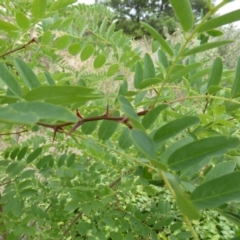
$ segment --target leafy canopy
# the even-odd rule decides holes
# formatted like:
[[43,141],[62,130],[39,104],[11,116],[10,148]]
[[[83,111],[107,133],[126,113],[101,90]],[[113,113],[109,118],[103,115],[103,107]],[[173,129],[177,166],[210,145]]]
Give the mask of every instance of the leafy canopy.
[[[1,156],[0,232],[3,239],[187,239],[230,239],[239,236],[239,173],[240,59],[234,69],[227,69],[221,56],[216,55],[216,49],[233,43],[234,39],[217,39],[222,33],[219,28],[240,19],[240,9],[216,18],[214,14],[229,1],[224,0],[215,7],[208,0],[208,10],[196,25],[192,6],[188,0],[170,0],[166,6],[171,6],[183,32],[181,42],[174,42],[172,38],[165,40],[154,27],[145,22],[141,22],[142,27],[149,33],[152,39],[151,50],[146,52],[133,46],[135,42],[120,30],[115,30],[114,14],[101,4],[88,6],[77,4],[75,0],[35,0],[31,1],[5,1],[1,3],[1,12],[4,18],[0,20],[0,100]],[[236,223],[231,225],[224,216]]]

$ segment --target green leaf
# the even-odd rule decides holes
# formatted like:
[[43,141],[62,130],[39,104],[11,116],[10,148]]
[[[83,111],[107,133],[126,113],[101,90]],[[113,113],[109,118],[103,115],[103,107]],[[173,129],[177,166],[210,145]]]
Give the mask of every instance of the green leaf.
[[15,159],[15,158],[17,155],[19,151],[19,148],[16,148],[11,152],[10,157],[12,160]]
[[123,111],[129,119],[133,125],[134,126],[137,128],[142,129],[143,129],[142,124],[141,126],[140,120],[137,114],[134,110],[132,106],[128,100],[124,97],[123,96],[119,96],[118,99],[120,103],[120,106]]
[[0,77],[2,80],[14,94],[15,95],[18,97],[21,97],[22,95],[22,91],[20,86],[16,79],[10,74],[8,70],[4,64],[0,63]]
[[27,113],[21,112],[18,110],[13,110],[15,109],[11,108],[11,105],[9,105],[5,107],[1,107],[0,116],[0,122],[16,124],[23,124],[30,125],[36,123],[38,120],[37,116],[33,113]]
[[103,35],[106,33],[106,30],[108,22],[108,17],[105,17],[102,21],[99,31],[100,34]]
[[124,128],[121,133],[120,138],[119,136],[118,143],[120,148],[125,149],[129,148],[133,143],[130,137],[131,130],[128,128]]
[[42,151],[42,147],[40,147],[38,148],[31,153],[29,155],[26,160],[27,163],[30,163],[34,160],[40,155]]
[[233,84],[231,91],[231,96],[232,98],[239,97],[240,95],[240,56],[238,59],[237,66],[235,74],[235,76]]
[[209,31],[207,31],[207,34],[213,37],[217,37],[223,35],[223,32],[215,29]]
[[13,24],[11,23],[0,19],[0,30],[7,31],[15,31],[19,30],[19,28]]
[[223,65],[222,58],[220,57],[216,57],[213,63],[211,74],[209,78],[207,88],[208,88],[208,92],[211,94],[216,93],[213,91],[213,87],[215,87],[219,85],[221,78],[223,69]]
[[194,22],[193,9],[192,11],[191,5],[189,1],[190,0],[184,0],[178,1],[180,0],[170,0],[170,2],[177,17],[181,25],[183,30],[186,32],[187,32],[192,29]]
[[44,156],[37,162],[36,166],[39,170],[40,169],[46,166],[48,163],[53,157],[52,155],[48,155]]
[[144,56],[144,61],[143,76],[143,80],[145,79],[154,78],[155,76],[155,70],[153,62],[150,55],[147,52]]
[[38,193],[37,190],[30,188],[26,189],[25,189],[20,192],[21,197],[31,197],[32,195],[36,195]]
[[51,76],[48,72],[45,72],[44,75],[45,78],[47,83],[50,85],[55,85],[55,82]]
[[148,112],[147,113],[143,118],[142,121],[142,125],[147,129],[151,127],[154,122],[155,122],[159,115],[161,111],[168,107],[168,105],[167,104],[163,104],[158,106],[157,106],[152,109]]
[[211,68],[205,68],[203,69],[198,71],[194,74],[189,77],[188,80],[190,83],[191,83],[196,80],[206,75],[209,75],[210,71],[211,73]]
[[76,210],[79,206],[80,205],[78,201],[74,200],[69,201],[66,205],[65,204],[64,210],[67,211],[67,212]]
[[154,38],[158,41],[162,48],[163,49],[171,56],[172,56],[173,58],[174,54],[171,48],[161,35],[153,28],[149,25],[147,23],[141,22],[141,24],[152,36]]
[[194,205],[201,209],[202,208],[210,208],[218,206],[230,201],[234,200],[239,199],[240,191],[240,172],[238,171],[236,172],[230,173],[225,175],[206,182],[197,187],[196,188],[192,193],[191,195],[191,199]]
[[70,155],[67,160],[67,167],[71,167],[74,163],[76,157],[76,153],[75,155],[74,153]]
[[163,82],[163,79],[159,78],[148,78],[150,79],[146,79],[142,82],[140,84],[139,88],[142,89],[146,88],[153,85],[159,85],[159,83]]
[[95,59],[93,64],[95,69],[101,68],[105,63],[106,61],[106,56],[103,54],[99,54],[101,55],[98,55]]
[[185,129],[200,122],[200,120],[198,117],[194,116],[186,116],[172,121],[160,127],[155,133],[153,137],[153,140],[156,142],[161,142],[166,140],[170,138],[179,133]]
[[107,73],[107,77],[110,77],[117,73],[119,69],[119,64],[113,64],[108,68]]
[[93,94],[94,89],[92,89],[80,86],[41,86],[39,87],[34,89],[28,92],[24,97],[27,101],[34,101],[58,98],[63,99],[65,98],[63,97],[71,97],[73,100],[76,96],[83,100],[91,98],[94,99],[94,96],[98,96],[98,94]]
[[9,174],[15,170],[19,165],[19,163],[17,162],[13,162],[9,164],[5,171],[5,172]]
[[171,76],[169,80],[170,83],[171,81],[171,83],[179,79],[180,79],[187,74],[192,71],[193,71],[202,65],[202,63],[194,63],[186,66],[182,69],[178,71],[172,75]]
[[229,173],[233,172],[236,166],[236,163],[233,161],[229,161],[227,162],[223,162],[219,164],[218,164],[209,171],[204,179],[204,182],[211,180],[224,175]]
[[141,130],[135,129],[133,129],[130,135],[134,145],[138,151],[145,155],[149,160],[156,160],[157,158],[156,156],[154,144],[152,140],[146,133]]
[[58,0],[54,2],[53,2],[50,7],[49,11],[54,11],[64,7],[67,7],[69,5],[77,2],[77,0]]
[[220,41],[217,41],[203,44],[199,46],[193,48],[184,52],[183,55],[183,56],[187,56],[202,52],[215,48],[219,48],[218,47],[226,45],[235,42],[232,40],[224,40]]
[[169,156],[168,163],[169,168],[173,170],[183,170],[190,167],[196,165],[199,161],[203,161],[204,159],[216,156],[220,156],[226,153],[230,150],[236,148],[239,144],[239,140],[236,138],[228,138],[224,136],[219,136],[217,137],[212,137],[195,141],[177,149]]
[[[39,121],[41,119],[45,119],[71,122],[75,122],[79,119],[73,113],[63,107],[59,106],[56,106],[52,104],[40,102],[17,102],[19,103],[14,103],[5,107],[0,107],[0,112],[3,111],[7,111],[8,109],[9,114],[7,114],[6,118],[7,120],[7,116],[11,116],[11,110],[12,112],[12,117],[14,117],[14,114],[22,113],[25,114],[33,115],[36,119],[37,120],[33,122]],[[0,115],[1,117],[1,112]],[[17,115],[16,118],[17,120]],[[11,120],[10,118],[9,121]]]
[[171,184],[173,188],[175,193],[176,203],[183,215],[187,216],[190,219],[199,219],[200,217],[200,215],[198,211],[191,201],[185,196],[180,187],[178,182],[174,179],[169,179],[169,181]]
[[[81,128],[83,133],[87,135],[91,134],[96,128],[98,123],[98,121],[92,121],[90,122],[85,122]],[[86,117],[88,118],[95,117],[99,115],[99,112],[97,111],[95,111],[93,112]]]
[[134,87],[137,89],[141,88],[140,87],[140,85],[143,80],[143,69],[140,63],[141,62],[137,62],[135,68],[134,83]]
[[67,154],[64,153],[64,154],[60,156],[58,160],[57,165],[60,169],[61,165],[62,167],[63,165],[64,164],[66,159],[67,159]]
[[27,152],[28,147],[26,146],[27,147],[23,147],[19,152],[17,156],[17,158],[19,161],[22,160]]
[[238,8],[238,10],[225,14],[221,16],[217,17],[211,19],[205,23],[200,27],[199,26],[198,31],[199,33],[202,32],[208,31],[212,29],[220,27],[226,24],[232,23],[236,21],[240,20],[240,11]]
[[27,29],[29,27],[30,23],[30,22],[26,15],[21,12],[17,12],[15,15],[16,21],[19,27],[23,29]]
[[43,44],[48,45],[52,40],[53,36],[51,31],[49,30],[45,32],[44,33],[41,38],[42,45]]
[[[98,130],[98,135],[99,139],[103,140],[104,141],[108,139],[113,135],[117,128],[119,124],[118,122],[114,121],[103,120]],[[114,113],[113,116],[119,116],[119,112],[118,111]]]
[[80,57],[82,61],[84,61],[88,59],[94,52],[94,46],[91,44],[89,44],[85,46],[81,53]]
[[38,79],[34,72],[33,71],[25,62],[18,58],[17,57],[14,61],[16,66],[22,77],[25,83],[28,87],[30,89],[32,89],[40,86],[41,84]]
[[32,13],[35,19],[37,19],[41,18],[45,15],[45,11],[47,6],[47,0],[33,0],[32,7]]
[[54,47],[58,49],[58,50],[62,50],[66,48],[68,46],[70,39],[68,35],[64,35],[60,37],[59,37],[56,39],[55,40],[53,43]]
[[158,51],[158,59],[159,61],[164,67],[166,70],[169,66],[169,62],[166,55],[165,54],[160,48]]
[[81,45],[78,43],[73,43],[68,47],[68,51],[72,56],[73,54],[73,56],[78,54],[81,50]]
[[24,202],[18,199],[14,199],[14,203],[12,207],[12,211],[11,209],[13,215],[16,217],[20,217],[22,215],[24,207]]

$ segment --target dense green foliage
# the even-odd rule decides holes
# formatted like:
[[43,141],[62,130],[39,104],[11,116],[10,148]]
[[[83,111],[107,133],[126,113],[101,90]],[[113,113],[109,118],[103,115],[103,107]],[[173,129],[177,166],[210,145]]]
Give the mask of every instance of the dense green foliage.
[[[176,21],[172,7],[168,0],[130,0],[132,1],[126,0],[121,1],[117,0],[103,0],[99,3],[103,3],[114,11],[117,16],[118,21],[116,23],[116,30],[123,29],[123,32],[136,38],[141,38],[148,33],[140,26],[140,21],[144,21],[156,29],[160,34],[164,35],[164,28],[167,28],[169,33],[172,34],[175,30],[177,26]],[[200,19],[201,14],[205,14],[208,10],[207,4],[207,0],[190,0],[194,15],[196,21]]]
[[[208,1],[209,10],[196,26],[191,5],[188,0],[170,0],[183,33],[181,42],[166,40],[151,26],[142,21],[141,26],[152,36],[152,52],[146,52],[134,46],[134,42],[120,30],[115,31],[114,14],[102,5],[71,5],[75,0],[51,0],[13,1],[8,0],[0,4],[3,17],[0,21],[0,109],[1,147],[0,172],[1,179],[0,198],[0,231],[2,239],[157,239],[232,239],[239,236],[240,156],[239,134],[240,102],[240,58],[235,65],[235,69],[229,69],[216,51],[234,43],[233,39],[216,39],[221,33],[217,28],[240,19],[240,10],[218,17],[214,17],[215,12],[229,1],[225,0],[215,7]],[[205,54],[215,50],[215,56]]]

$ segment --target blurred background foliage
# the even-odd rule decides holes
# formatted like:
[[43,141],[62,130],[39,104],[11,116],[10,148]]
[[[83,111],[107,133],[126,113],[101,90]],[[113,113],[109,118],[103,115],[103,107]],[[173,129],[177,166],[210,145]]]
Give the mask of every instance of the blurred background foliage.
[[[177,26],[177,22],[172,8],[168,0],[125,0],[121,1],[117,0],[101,0],[97,2],[103,4],[112,9],[116,16],[117,21],[116,26],[116,30],[123,29],[124,33],[132,36],[136,39],[141,38],[148,33],[140,26],[140,21],[143,21],[149,24],[157,30],[160,34],[164,35],[164,27],[166,27],[171,35],[174,32]],[[198,21],[200,17],[208,11],[207,0],[191,0],[192,7],[195,17],[195,21]]]

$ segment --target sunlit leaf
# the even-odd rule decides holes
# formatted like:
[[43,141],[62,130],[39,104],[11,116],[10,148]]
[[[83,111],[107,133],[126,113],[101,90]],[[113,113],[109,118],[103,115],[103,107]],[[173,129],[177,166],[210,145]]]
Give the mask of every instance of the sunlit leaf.
[[16,58],[14,62],[23,79],[25,83],[28,87],[30,89],[32,89],[40,86],[41,84],[38,79],[34,72],[33,71],[25,62],[18,58]]
[[208,31],[212,29],[220,27],[226,24],[232,23],[236,21],[240,20],[240,11],[238,8],[238,10],[222,15],[218,17],[213,18],[208,21],[202,25],[202,26],[198,28],[198,32],[203,32]]
[[159,83],[163,82],[163,79],[159,78],[148,78],[150,79],[145,79],[142,83],[141,81],[140,88],[141,89],[142,89],[146,88],[150,86],[157,85],[159,85]]
[[19,27],[23,29],[27,29],[29,27],[30,23],[30,22],[26,15],[21,12],[17,12],[15,15],[16,21]]
[[144,56],[144,62],[143,73],[143,77],[144,81],[145,79],[154,78],[155,76],[155,70],[153,62],[151,57],[147,52]]
[[183,30],[186,32],[187,32],[192,29],[194,22],[193,9],[192,11],[191,5],[189,0],[180,0],[182,1],[176,0],[170,0],[170,2],[177,17],[181,25]]
[[67,6],[69,5],[77,2],[77,0],[58,0],[54,2],[52,2],[52,5],[51,3],[50,7],[49,11],[54,11]]
[[44,16],[45,14],[46,9],[47,5],[47,0],[33,0],[32,7],[32,13],[35,19],[38,19]]
[[214,88],[212,87],[217,87],[219,85],[221,78],[223,69],[223,65],[222,58],[218,57],[214,60],[213,64],[211,74],[209,78],[207,88],[208,88],[208,92],[211,94],[215,93]]
[[58,48],[56,49],[60,50],[64,49],[68,46],[70,39],[68,35],[63,35],[65,36],[58,37],[53,43],[55,48]]
[[175,55],[174,54],[170,46],[169,45],[161,35],[152,27],[146,23],[142,22],[141,23],[141,24],[152,36],[153,37],[157,40],[163,49],[171,56]]
[[2,80],[14,94],[15,95],[18,97],[21,97],[22,95],[22,91],[20,86],[16,79],[10,74],[8,70],[4,64],[0,63],[0,77]]
[[119,64],[113,64],[108,68],[107,72],[107,76],[110,77],[117,73],[119,69]]
[[19,30],[19,28],[13,24],[9,22],[5,21],[1,19],[0,20],[0,30],[7,31],[14,31]]
[[84,61],[88,59],[94,52],[94,46],[91,44],[89,44],[85,46],[81,53],[80,57],[82,61]]
[[174,72],[170,78],[169,82],[173,82],[181,78],[190,72],[193,71],[202,65],[202,63],[194,63],[186,66],[182,69],[178,71],[177,70],[175,74]]
[[215,48],[229,44],[233,42],[232,40],[221,40],[223,41],[219,41],[207,43],[201,45],[188,50],[183,53],[184,56],[187,56],[202,52]]
[[238,59],[236,71],[234,80],[233,85],[231,91],[231,95],[233,98],[238,97],[240,96],[240,56]]
[[68,51],[72,56],[73,54],[73,56],[78,54],[81,50],[81,45],[78,43],[73,43],[68,47]]
[[100,68],[105,64],[106,60],[106,56],[103,54],[99,54],[101,55],[98,55],[95,59],[93,64],[95,69]]
[[137,62],[135,68],[134,83],[134,87],[137,89],[141,88],[140,87],[140,85],[143,80],[143,69],[140,63],[141,62]]

